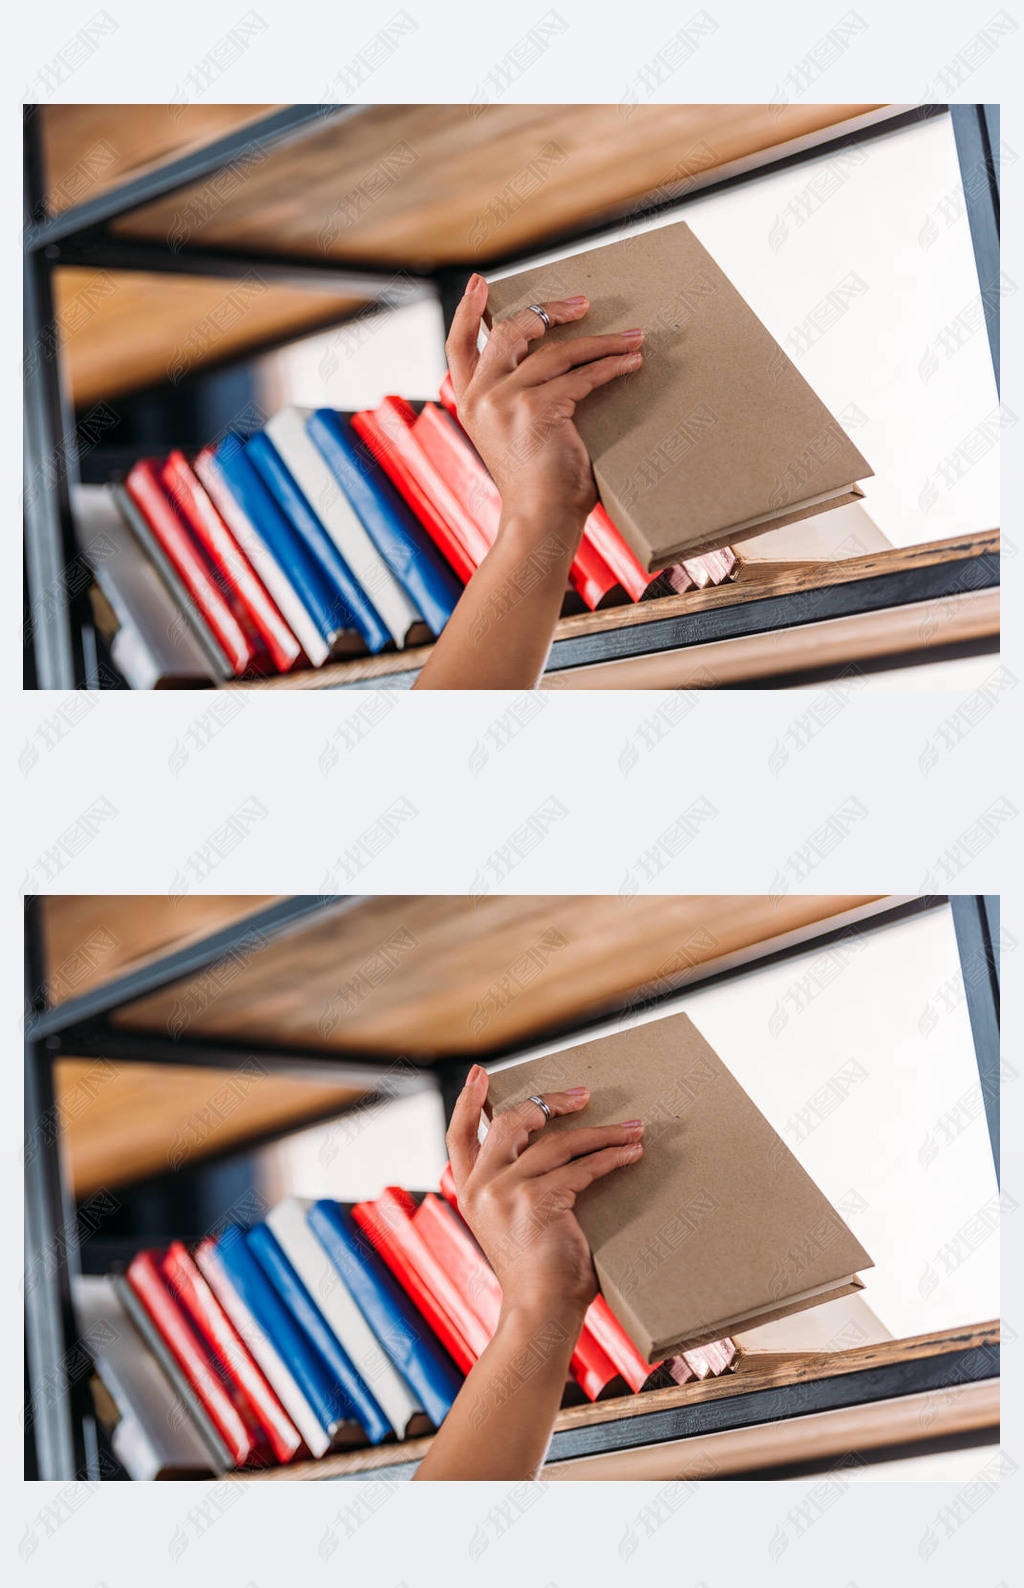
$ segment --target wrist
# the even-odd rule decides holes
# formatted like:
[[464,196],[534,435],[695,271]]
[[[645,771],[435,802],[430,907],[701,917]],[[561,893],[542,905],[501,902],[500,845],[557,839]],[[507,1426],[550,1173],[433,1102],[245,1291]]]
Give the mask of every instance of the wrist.
[[520,545],[526,554],[548,547],[557,552],[575,552],[580,540],[588,511],[582,506],[563,503],[552,503],[543,505],[520,505],[507,508],[502,512],[499,528],[500,537],[505,541]]
[[570,1355],[580,1335],[589,1302],[580,1298],[557,1297],[543,1300],[531,1300],[503,1301],[497,1331],[513,1345],[520,1348],[532,1344],[552,1348],[565,1347]]

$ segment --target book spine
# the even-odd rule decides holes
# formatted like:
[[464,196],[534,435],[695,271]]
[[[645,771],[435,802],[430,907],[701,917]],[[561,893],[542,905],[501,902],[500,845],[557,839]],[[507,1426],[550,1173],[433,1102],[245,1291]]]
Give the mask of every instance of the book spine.
[[352,1216],[426,1320],[462,1372],[468,1374],[475,1362],[479,1353],[471,1348],[454,1321],[423,1279],[418,1267],[408,1256],[408,1243],[372,1201],[353,1206]]
[[[353,429],[428,533],[439,551],[463,585],[467,584],[478,566],[478,561],[460,539],[420,482],[416,472],[409,467],[408,443],[401,440],[397,443],[382,425],[377,412],[365,411],[355,413],[350,421]],[[407,428],[403,423],[398,430],[399,438],[406,436]]]
[[124,1311],[163,1372],[177,1399],[176,1411],[188,1416],[208,1451],[214,1470],[219,1473],[230,1470],[234,1464],[231,1453],[216,1424],[190,1382],[153,1319],[148,1309],[124,1274],[111,1275],[113,1286]]
[[391,641],[391,636],[376,610],[301,491],[266,433],[258,433],[247,442],[246,451],[269,491],[318,566],[336,597],[343,627],[356,627],[370,652],[375,654]]
[[449,1277],[467,1309],[474,1313],[490,1340],[498,1325],[502,1300],[501,1285],[495,1273],[461,1221],[439,1197],[428,1193],[412,1215],[412,1224],[435,1261]]
[[224,650],[236,676],[257,662],[258,652],[213,578],[160,482],[156,464],[145,460],[134,465],[126,477],[125,486],[173,564],[195,604],[203,614]]
[[379,1444],[394,1431],[375,1398],[359,1375],[347,1353],[327,1326],[318,1308],[267,1224],[258,1224],[248,1231],[246,1239],[271,1283],[333,1383],[337,1402],[354,1412],[371,1443]]
[[210,1355],[192,1328],[186,1315],[178,1305],[163,1276],[159,1254],[147,1251],[137,1254],[125,1271],[129,1283],[148,1312],[225,1442],[237,1467],[246,1465],[257,1452],[259,1443],[253,1430],[217,1375]]
[[325,1248],[341,1278],[388,1356],[421,1402],[428,1417],[437,1427],[444,1420],[462,1384],[456,1367],[423,1316],[350,1214],[335,1202],[321,1198],[309,1211],[307,1220]]
[[225,523],[229,525],[243,551],[269,591],[295,635],[307,659],[315,666],[320,666],[330,653],[305,603],[292,582],[286,567],[264,540],[234,494],[217,462],[214,449],[207,446],[193,459],[193,468]]
[[270,1338],[262,1328],[229,1277],[217,1251],[215,1239],[208,1237],[199,1243],[195,1251],[195,1261],[217,1299],[292,1419],[311,1455],[318,1458],[329,1450],[330,1442],[302,1388]]
[[265,645],[277,671],[287,674],[302,656],[299,642],[286,623],[184,455],[172,450],[162,468],[160,478],[172,501],[219,570],[223,579],[246,609],[250,622]]
[[169,1287],[211,1353],[247,1400],[251,1416],[261,1427],[278,1462],[286,1463],[295,1458],[303,1448],[300,1434],[288,1416],[183,1243],[175,1240],[162,1260],[162,1272]]

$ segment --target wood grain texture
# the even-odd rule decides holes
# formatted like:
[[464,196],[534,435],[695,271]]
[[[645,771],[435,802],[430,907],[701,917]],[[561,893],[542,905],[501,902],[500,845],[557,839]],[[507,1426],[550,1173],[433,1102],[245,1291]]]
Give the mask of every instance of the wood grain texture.
[[[645,1416],[654,1412],[697,1405],[794,1384],[808,1383],[882,1366],[930,1358],[999,1342],[999,1321],[990,1322],[831,1353],[795,1353],[788,1357],[756,1358],[756,1366],[740,1362],[739,1370],[702,1381],[566,1408],[557,1414],[554,1432]],[[431,1446],[432,1436],[396,1445],[339,1454],[258,1473],[232,1473],[227,1476],[236,1481],[305,1479],[320,1480],[360,1472],[371,1472],[403,1461],[421,1460]],[[672,1442],[672,1458],[677,1464],[698,1452],[707,1460],[706,1442],[746,1435],[744,1465],[765,1467],[810,1458],[818,1453],[813,1435],[783,1449],[776,1442],[782,1425],[774,1423],[729,1434],[713,1434]],[[871,1421],[871,1443],[887,1443],[934,1430],[933,1421],[921,1420],[921,1402],[927,1402],[934,1416],[950,1391],[941,1395],[908,1396],[910,1420],[898,1417],[898,1399],[874,1404],[889,1409],[889,1420]],[[998,1417],[998,1380],[988,1394],[963,1411],[968,1420],[956,1427],[990,1426]],[[545,1477],[586,1476],[582,1461],[549,1463]],[[852,1414],[823,1413],[793,1422],[818,1423],[819,1418]],[[617,1461],[641,1460],[641,1451],[617,1454]],[[587,1466],[609,1458],[587,1457]],[[647,1475],[635,1468],[630,1477]],[[869,1406],[853,1410],[868,1413]]]
[[62,1129],[72,1189],[76,1198],[186,1166],[272,1131],[282,1131],[341,1110],[365,1094],[351,1088],[240,1069],[236,1072],[186,1067],[67,1058],[56,1063],[57,1113]]
[[46,203],[49,214],[59,214],[151,168],[199,149],[280,107],[270,105],[176,104],[66,104],[41,107]]
[[[385,105],[366,108],[360,115],[272,153],[204,226],[196,245],[273,250],[278,253],[429,268],[448,263],[483,263],[504,254],[538,247],[552,235],[645,208],[686,191],[697,175],[881,108],[867,105],[489,105]],[[190,197],[188,189],[121,219],[114,230],[134,238],[163,238]]]
[[[848,912],[887,908],[886,896],[534,896],[492,896],[481,872],[481,896],[388,896],[369,899],[353,911],[297,929],[253,955],[213,1000],[196,999],[188,1034],[340,1052],[362,1052],[427,1061],[454,1055],[481,1055],[652,997],[684,980],[688,972],[790,933],[818,934],[846,921]],[[114,1016],[114,1024],[134,1030],[166,1031],[177,1007],[193,1003],[186,981],[128,1006]]]
[[239,281],[221,278],[67,267],[55,271],[55,303],[71,398],[79,409],[156,382],[176,382],[207,364],[276,339],[299,335],[339,320],[359,307],[361,300],[330,293],[268,283],[255,269]]
[[[778,630],[744,639],[715,642],[671,654],[678,672],[666,671],[666,657],[638,658],[587,669],[568,669],[547,674],[541,686],[548,689],[584,687],[707,687],[780,671],[775,652],[795,640],[800,656],[813,651],[824,629],[834,634],[842,660],[844,637],[854,629],[833,628],[833,624],[861,622],[858,618],[816,621],[814,593],[859,580],[964,562],[985,554],[998,554],[1001,534],[996,529],[903,548],[888,548],[840,561],[741,564],[735,578],[727,584],[559,619],[554,641],[602,633],[739,606],[774,597],[806,595],[807,601],[794,616],[795,631]],[[998,590],[965,591],[931,604],[920,603],[870,614],[869,645],[860,655],[878,655],[907,646],[912,649],[947,644],[959,638],[998,633]],[[311,689],[340,687],[350,682],[398,674],[423,667],[433,647],[428,646],[330,665],[320,669],[251,684],[227,684],[229,688]],[[677,682],[642,683],[647,660],[662,679],[679,677]],[[610,680],[612,669],[629,669],[638,682],[618,684]],[[606,684],[580,681],[585,671],[610,678]],[[737,648],[735,665],[726,647]]]
[[42,899],[42,920],[47,982],[47,1002],[54,1006],[83,993],[160,954],[185,946],[274,902],[276,895],[178,895],[82,895],[51,895]]

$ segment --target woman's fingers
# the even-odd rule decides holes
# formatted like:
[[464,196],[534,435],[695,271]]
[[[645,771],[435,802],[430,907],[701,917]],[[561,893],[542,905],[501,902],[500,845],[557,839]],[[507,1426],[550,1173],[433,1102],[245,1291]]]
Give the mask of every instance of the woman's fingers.
[[577,403],[581,401],[594,390],[622,376],[632,373],[641,367],[643,356],[639,350],[600,358],[545,383],[542,389],[545,398],[553,402],[566,401]]
[[613,1146],[625,1146],[637,1141],[642,1137],[644,1127],[642,1121],[637,1120],[614,1125],[599,1127],[584,1127],[546,1136],[542,1135],[524,1150],[514,1166],[514,1174],[530,1178],[547,1174],[581,1157]]
[[607,356],[624,355],[639,349],[643,340],[643,331],[638,328],[601,336],[581,337],[541,346],[534,351],[518,367],[512,377],[515,386],[536,386],[550,381],[581,365],[588,364]]
[[[486,345],[480,357],[480,373],[490,376],[511,373],[527,355],[530,343],[543,336],[548,327],[543,318],[532,309],[526,308],[493,325]],[[565,300],[545,302],[540,305],[552,326],[577,321],[587,313],[590,304],[584,296]]]
[[481,1115],[488,1088],[488,1074],[478,1065],[474,1065],[455,1104],[446,1137],[446,1143],[457,1189],[461,1187],[476,1161],[480,1150],[478,1136]]
[[639,1141],[630,1144],[607,1147],[584,1157],[578,1158],[561,1168],[550,1173],[544,1180],[545,1188],[555,1192],[577,1195],[598,1179],[638,1161],[642,1157],[643,1147]]
[[488,291],[486,280],[475,273],[470,279],[454,315],[446,344],[446,352],[457,399],[461,395],[472,376],[479,358],[478,343],[481,322],[486,307]]
[[[484,1142],[480,1150],[480,1168],[490,1173],[494,1173],[514,1162],[527,1147],[532,1133],[541,1129],[548,1122],[544,1112],[536,1103],[526,1101],[505,1109],[495,1115],[490,1122]],[[545,1093],[544,1099],[553,1117],[574,1113],[585,1107],[589,1098],[588,1089],[581,1087],[559,1092]]]

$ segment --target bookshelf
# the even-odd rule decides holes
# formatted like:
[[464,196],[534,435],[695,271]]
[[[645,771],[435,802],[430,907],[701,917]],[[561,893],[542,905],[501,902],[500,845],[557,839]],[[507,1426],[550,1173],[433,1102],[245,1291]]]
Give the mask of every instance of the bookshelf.
[[[257,1064],[261,1101],[190,1145],[195,1156],[214,1166],[241,1145],[287,1134],[309,1118],[336,1118],[376,1100],[427,1087],[439,1090],[447,1116],[472,1061],[492,1064],[557,1038],[578,1039],[614,1015],[658,1009],[685,989],[725,982],[813,949],[818,952],[950,903],[990,1136],[998,1174],[998,900],[989,897],[787,896],[734,896],[618,898],[591,897],[194,899],[180,918],[167,898],[30,898],[26,918],[26,1318],[31,1416],[40,1477],[98,1476],[97,1445],[71,1308],[71,1279],[81,1263],[78,1216],[114,1185],[120,1197],[162,1165],[185,1112],[209,1099],[211,1078]],[[811,1460],[828,1428],[841,1427],[848,1449],[876,1450],[902,1440],[991,1438],[998,1367],[998,1328],[985,1320],[967,1329],[818,1356],[748,1359],[728,1378],[563,1410],[551,1449],[552,1476],[577,1474],[571,1464],[601,1458],[647,1461],[674,1444],[675,1476],[707,1437],[727,1434],[740,1442],[730,1462],[772,1466],[775,1430],[788,1427],[787,1461]],[[330,1457],[291,1474],[296,1477],[409,1476],[423,1446],[414,1442]],[[392,944],[393,968],[330,1024],[316,1023],[325,1005],[383,943]],[[559,957],[557,976],[528,979],[514,1000],[493,998],[492,991],[544,934]],[[103,1064],[114,1073],[82,1112],[61,1113],[62,1066]],[[941,1419],[915,1423],[919,1396]],[[139,928],[128,950],[120,945],[134,915]],[[181,1097],[182,1077],[196,1077],[196,1090]]]
[[[98,687],[112,681],[87,598],[88,576],[75,549],[69,501],[81,454],[102,453],[103,414],[132,394],[157,391],[178,373],[229,368],[393,298],[433,297],[448,321],[471,269],[509,267],[544,249],[579,242],[620,221],[680,211],[692,197],[741,184],[809,159],[893,135],[929,116],[952,116],[990,345],[998,379],[998,106],[791,105],[787,106],[593,106],[183,106],[28,106],[25,139],[26,503],[27,683],[42,688]],[[745,569],[735,585],[562,619],[547,668],[550,687],[700,687],[802,680],[855,661],[862,669],[992,650],[998,645],[998,541],[994,533],[872,556],[863,567],[829,564]],[[241,688],[404,688],[413,683],[426,651],[336,663],[318,671]],[[256,279],[259,286],[238,314],[222,308]],[[522,183],[543,155],[543,181]]]

